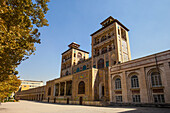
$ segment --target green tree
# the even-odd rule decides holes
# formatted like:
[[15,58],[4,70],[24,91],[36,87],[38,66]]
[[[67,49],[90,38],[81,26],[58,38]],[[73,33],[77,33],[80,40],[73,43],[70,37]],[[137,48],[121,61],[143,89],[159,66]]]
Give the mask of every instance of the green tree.
[[2,100],[10,95],[12,94],[10,93],[17,91],[18,90],[21,83],[21,81],[17,78],[20,78],[15,75],[11,75],[7,78],[9,79],[7,79],[2,82],[0,82],[0,100],[4,101]]
[[40,38],[39,40],[40,33],[37,29],[44,26],[48,26],[48,22],[44,15],[48,12],[48,7],[47,2],[48,4],[49,0],[33,0],[35,1],[29,0],[0,0],[0,83],[8,83],[11,75],[16,76],[15,73],[15,68],[23,61],[29,58],[29,56],[35,52],[35,48],[34,44],[36,43],[40,44]]

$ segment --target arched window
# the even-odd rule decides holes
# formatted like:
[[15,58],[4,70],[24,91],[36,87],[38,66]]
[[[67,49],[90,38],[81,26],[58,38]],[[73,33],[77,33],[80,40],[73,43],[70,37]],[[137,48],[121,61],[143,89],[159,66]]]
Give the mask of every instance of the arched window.
[[155,87],[157,87],[162,86],[161,77],[159,72],[152,72],[151,75],[152,86]]
[[98,56],[99,54],[99,49],[95,49],[95,56]]
[[134,74],[131,78],[131,87],[134,88],[139,88],[139,86],[138,77],[135,75]]
[[99,39],[97,38],[95,38],[95,41],[94,45],[95,45],[99,43]]
[[107,39],[105,37],[107,36],[103,36],[101,39],[101,42]]
[[77,54],[77,58],[80,59],[82,58],[82,54],[80,52]]
[[120,78],[117,78],[115,81],[115,89],[121,89],[121,82]]
[[64,63],[63,66],[62,70],[63,68],[63,70],[66,69],[66,65]]
[[79,72],[80,70],[81,69],[77,68],[76,72]]
[[69,73],[67,70],[65,75],[67,75],[65,76],[69,75]]
[[106,53],[107,51],[107,47],[103,47],[102,50],[102,54]]
[[51,87],[49,87],[48,90],[48,96],[52,95],[51,94]]
[[78,86],[78,94],[85,94],[85,83],[82,81],[81,81]]
[[111,38],[110,33],[108,33],[108,38]]
[[83,70],[86,70],[86,65],[84,65],[83,68]]
[[99,68],[104,68],[104,59],[100,59],[98,62],[98,67],[96,68],[101,69]]

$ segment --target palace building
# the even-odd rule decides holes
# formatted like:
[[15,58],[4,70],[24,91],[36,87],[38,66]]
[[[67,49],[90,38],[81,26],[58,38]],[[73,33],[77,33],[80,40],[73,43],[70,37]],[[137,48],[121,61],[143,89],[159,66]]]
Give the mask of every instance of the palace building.
[[68,45],[69,49],[62,53],[60,77],[53,80],[47,81],[45,86],[19,92],[16,94],[16,98],[22,99],[33,100],[37,100],[46,102],[59,103],[76,104],[97,105],[101,105],[105,103],[112,104],[118,104],[116,103],[125,104],[170,104],[170,50],[137,59],[131,61],[131,55],[130,48],[128,32],[130,30],[117,20],[110,16],[107,19],[100,23],[102,27],[91,35],[92,42],[91,47],[92,53],[90,58],[89,56],[89,52],[80,49],[80,45],[74,42]]

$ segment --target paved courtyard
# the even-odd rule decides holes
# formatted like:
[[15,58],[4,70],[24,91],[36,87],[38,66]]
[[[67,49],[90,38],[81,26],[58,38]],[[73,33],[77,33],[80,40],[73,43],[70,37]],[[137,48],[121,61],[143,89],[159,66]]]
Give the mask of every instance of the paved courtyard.
[[86,106],[74,105],[62,105],[56,104],[42,103],[30,101],[23,101],[23,100],[19,102],[14,102],[2,103],[0,106],[0,113],[170,113],[170,109],[166,108],[162,108],[138,107],[103,107]]

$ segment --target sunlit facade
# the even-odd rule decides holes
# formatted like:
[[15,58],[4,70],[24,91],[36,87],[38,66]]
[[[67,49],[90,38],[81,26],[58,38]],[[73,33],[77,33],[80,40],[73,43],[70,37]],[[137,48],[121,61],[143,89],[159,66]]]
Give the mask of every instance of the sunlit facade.
[[[107,19],[100,23],[102,27],[91,35],[91,57],[89,57],[89,52],[84,50],[80,49],[80,45],[74,42],[68,45],[69,49],[62,53],[61,65],[60,78],[48,81],[44,87],[44,96],[39,100],[46,102],[76,104],[97,105],[121,103],[121,104],[130,103],[142,103],[140,104],[149,103],[155,104],[160,103],[170,103],[170,51],[167,51],[134,60],[131,60],[131,54],[130,49],[129,38],[128,31],[130,30],[117,20],[110,16]],[[38,96],[24,96],[21,92],[16,95],[21,99],[37,100]],[[29,93],[29,90],[26,91]]]

